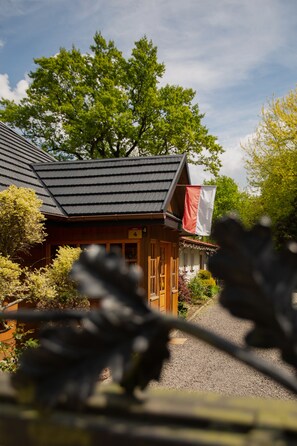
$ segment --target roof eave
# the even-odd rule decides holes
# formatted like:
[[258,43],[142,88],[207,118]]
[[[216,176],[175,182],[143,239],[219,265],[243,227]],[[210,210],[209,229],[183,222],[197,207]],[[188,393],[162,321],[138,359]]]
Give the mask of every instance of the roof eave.
[[72,221],[111,221],[118,220],[116,221],[131,220],[164,220],[165,216],[163,212],[159,213],[146,213],[116,214],[94,215],[84,215],[68,216],[67,220]]

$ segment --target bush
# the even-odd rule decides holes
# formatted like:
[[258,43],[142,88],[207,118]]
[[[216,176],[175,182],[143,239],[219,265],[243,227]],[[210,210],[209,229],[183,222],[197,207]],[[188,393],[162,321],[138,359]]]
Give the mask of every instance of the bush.
[[178,301],[178,317],[185,319],[187,318],[188,311],[188,307],[186,303],[182,301]]
[[4,302],[8,303],[18,298],[21,293],[23,292],[23,288],[21,280],[22,270],[20,266],[16,263],[12,261],[8,258],[0,255],[0,308],[3,309]]
[[[76,288],[75,284],[69,277],[69,273],[73,263],[78,257],[80,253],[80,248],[60,247],[56,258],[52,264],[45,268],[33,271],[26,269],[23,270],[19,265],[4,257],[0,256],[0,289],[2,292],[1,297],[3,302],[14,301],[25,297],[27,301],[34,302],[39,309],[89,308],[89,303],[88,299],[80,295]],[[30,332],[19,324],[14,334],[15,343],[10,343],[0,342],[0,355],[4,356],[0,363],[0,370],[5,371],[13,371],[17,368],[19,356],[23,350],[29,347],[37,345],[37,341],[30,336]]]
[[218,292],[218,288],[215,281],[212,277],[210,272],[205,270],[200,270],[196,276],[190,280],[188,285],[193,297],[192,298],[193,303],[198,303],[199,301],[203,301],[207,300],[212,297]]
[[188,286],[188,284],[184,274],[180,274],[178,278],[178,316],[182,318],[186,318],[187,317],[188,309],[188,305],[191,303],[192,299],[192,294]]
[[42,201],[38,199],[34,191],[26,188],[19,188],[15,186],[11,186],[0,193],[0,254],[4,256],[14,258],[20,252],[27,252],[30,246],[43,242],[45,237],[44,226],[44,222],[45,218],[40,211]]
[[192,298],[192,294],[190,289],[189,288],[188,283],[186,279],[184,274],[180,274],[178,278],[178,301],[180,302],[191,303]]
[[37,303],[37,307],[43,309],[85,308],[89,308],[89,303],[88,299],[80,294],[77,289],[75,282],[70,279],[69,275],[73,262],[79,258],[81,248],[72,248],[68,246],[59,247],[55,260],[46,268],[32,272],[27,275],[26,285],[28,292],[28,298]]
[[201,270],[203,269],[199,270],[198,275],[198,276],[201,280],[205,280],[210,279],[212,278],[211,273],[211,272],[207,270]]
[[19,358],[25,349],[30,348],[34,348],[38,346],[38,341],[28,335],[32,333],[32,330],[26,330],[22,324],[18,324],[18,326],[14,334],[15,343],[11,344],[3,342],[0,342],[0,353],[3,357],[0,361],[0,370],[4,372],[14,372],[18,369]]
[[48,276],[48,268],[43,268],[41,269],[32,271],[28,271],[25,282],[27,293],[27,299],[28,301],[36,303],[38,307],[40,302],[49,302],[57,297],[57,292],[55,287],[53,283]]

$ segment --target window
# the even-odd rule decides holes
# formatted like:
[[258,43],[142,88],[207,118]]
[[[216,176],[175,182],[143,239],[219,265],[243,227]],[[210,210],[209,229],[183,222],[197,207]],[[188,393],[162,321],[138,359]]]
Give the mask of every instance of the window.
[[150,295],[157,295],[157,275],[156,277],[157,269],[157,264],[156,249],[156,245],[153,241],[150,246],[149,267],[149,277]]
[[172,290],[177,290],[178,286],[178,273],[177,275],[178,267],[177,250],[177,246],[173,244],[172,248],[172,252],[171,269],[171,286]]
[[123,255],[123,248],[122,243],[110,243],[109,250],[107,251],[117,253],[120,255]]
[[160,246],[160,262],[159,266],[160,274],[159,273],[160,279],[160,292],[165,291],[166,287],[166,255],[165,248],[164,246]]
[[136,264],[137,264],[137,243],[125,243],[124,246],[124,254],[126,261],[129,265]]

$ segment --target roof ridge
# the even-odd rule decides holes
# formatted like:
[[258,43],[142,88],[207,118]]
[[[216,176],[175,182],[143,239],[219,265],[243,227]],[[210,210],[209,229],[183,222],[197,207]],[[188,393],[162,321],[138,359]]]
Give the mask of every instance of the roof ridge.
[[[154,160],[163,158],[167,160],[170,158],[182,159],[184,155],[185,154],[174,154],[172,155],[164,155],[148,156],[130,157],[108,158],[93,159],[85,160],[72,160],[58,161],[59,166],[63,165],[74,164],[99,163],[116,162],[133,162],[141,160]],[[46,163],[34,163],[34,166],[41,166],[50,165],[53,163],[49,162],[44,162]],[[54,164],[56,167],[57,160],[55,160]]]

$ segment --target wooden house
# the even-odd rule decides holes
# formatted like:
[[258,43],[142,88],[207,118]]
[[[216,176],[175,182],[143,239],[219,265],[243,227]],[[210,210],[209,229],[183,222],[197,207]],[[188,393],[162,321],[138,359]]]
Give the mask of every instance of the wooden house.
[[186,157],[181,155],[59,162],[4,125],[0,122],[0,191],[13,184],[34,189],[43,202],[42,211],[46,217],[46,231],[48,235],[44,244],[34,247],[29,258],[23,259],[26,263],[40,268],[51,261],[59,245],[79,246],[83,248],[94,243],[102,246],[107,251],[119,248],[129,264],[137,264],[142,267],[144,274],[142,286],[146,291],[150,305],[162,311],[177,314],[179,241],[184,205],[185,187],[179,187],[190,183]]

